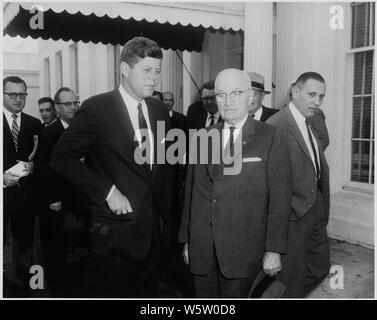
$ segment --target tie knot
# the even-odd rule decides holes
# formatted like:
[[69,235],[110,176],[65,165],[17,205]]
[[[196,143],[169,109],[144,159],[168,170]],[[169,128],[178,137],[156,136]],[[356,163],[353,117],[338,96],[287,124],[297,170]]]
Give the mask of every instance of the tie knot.
[[142,104],[140,103],[139,102],[137,107],[140,112],[142,109]]
[[236,128],[234,126],[230,126],[232,127],[229,127],[231,134],[233,133]]
[[17,119],[18,115],[16,114],[12,114],[12,118],[15,119]]

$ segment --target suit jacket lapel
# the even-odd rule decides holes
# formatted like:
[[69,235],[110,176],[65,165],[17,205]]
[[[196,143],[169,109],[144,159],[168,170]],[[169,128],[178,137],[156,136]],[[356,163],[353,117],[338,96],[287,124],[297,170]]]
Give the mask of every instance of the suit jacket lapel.
[[[207,170],[209,174],[212,181],[220,174],[222,173],[223,166],[222,157],[222,131],[224,124],[223,122],[218,122],[212,130],[218,130],[219,136],[220,136],[220,140],[219,145],[215,146],[213,142],[208,144],[208,164],[206,164]],[[219,161],[221,163],[214,163],[214,160],[212,156],[214,145],[216,148],[215,153],[216,157],[220,156]]]
[[312,159],[304,139],[298,126],[291,112],[287,106],[285,109],[284,107],[284,111],[289,123],[291,132],[295,138],[305,154],[309,159],[312,163]]
[[4,135],[6,135],[10,140],[11,138],[12,142],[13,144],[13,140],[10,127],[9,126],[8,122],[4,113],[3,114],[3,131]]

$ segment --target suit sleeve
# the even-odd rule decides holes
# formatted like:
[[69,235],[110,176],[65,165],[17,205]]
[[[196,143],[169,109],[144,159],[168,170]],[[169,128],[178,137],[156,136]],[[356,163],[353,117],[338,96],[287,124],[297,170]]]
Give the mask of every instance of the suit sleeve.
[[54,150],[51,163],[53,169],[72,183],[89,196],[93,201],[99,205],[103,204],[113,184],[104,174],[100,175],[85,165],[80,159],[86,156],[91,150],[95,149],[100,140],[100,131],[98,117],[93,110],[93,106],[88,102],[84,102],[82,106],[76,114],[69,128],[63,133]]
[[280,129],[277,129],[273,138],[269,155],[267,166],[267,175],[269,190],[269,204],[267,226],[266,251],[281,253],[286,253],[287,249],[288,236],[289,218],[291,202],[292,183],[291,182],[291,171],[286,140]]
[[190,212],[191,200],[192,196],[193,178],[195,168],[194,165],[190,164],[187,167],[187,171],[185,187],[185,191],[183,207],[182,215],[181,219],[180,228],[178,236],[178,242],[181,243],[186,243],[188,242],[189,234]]

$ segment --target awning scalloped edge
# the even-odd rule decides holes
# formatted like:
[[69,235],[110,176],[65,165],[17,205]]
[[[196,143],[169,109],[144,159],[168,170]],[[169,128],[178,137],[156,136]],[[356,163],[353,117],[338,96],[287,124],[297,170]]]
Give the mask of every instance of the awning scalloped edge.
[[[70,14],[80,13],[87,16],[94,14],[99,17],[107,16],[113,19],[120,17],[126,20],[131,19],[139,21],[144,20],[151,22],[168,23],[172,25],[180,24],[183,26],[188,26],[210,28],[227,30],[231,29],[236,32],[243,29],[243,15],[230,14],[215,12],[210,13],[198,10],[191,10],[171,7],[167,2],[168,7],[156,6],[150,3],[139,4],[131,3],[106,3],[106,7],[101,3],[92,2],[92,3],[68,3],[19,3],[24,9],[29,10],[34,6],[39,6],[45,11],[50,9],[57,13],[65,11]],[[18,5],[18,11],[14,14],[13,19],[20,9]],[[123,6],[122,11],[118,6]],[[10,18],[7,24],[12,20]]]

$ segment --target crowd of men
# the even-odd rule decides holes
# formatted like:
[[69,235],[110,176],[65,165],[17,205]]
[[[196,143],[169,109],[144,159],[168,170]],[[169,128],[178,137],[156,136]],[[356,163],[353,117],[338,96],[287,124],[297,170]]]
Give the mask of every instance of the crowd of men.
[[[325,79],[316,72],[304,72],[291,87],[291,102],[280,111],[263,106],[264,97],[271,92],[265,90],[264,77],[257,73],[231,69],[222,70],[215,79],[204,83],[200,89],[200,99],[188,107],[187,117],[173,109],[175,102],[173,92],[155,92],[161,71],[162,51],[154,41],[143,37],[137,37],[124,44],[120,63],[121,83],[115,90],[91,97],[80,104],[76,93],[66,87],[60,88],[53,98],[43,97],[38,102],[42,122],[22,112],[27,98],[27,84],[17,76],[3,79],[3,146],[4,244],[9,231],[13,237],[15,275],[20,282],[12,285],[3,295],[31,296],[30,267],[33,263],[34,217],[38,215],[43,268],[50,297],[117,297],[128,298],[161,296],[161,282],[170,282],[177,297],[255,297],[251,291],[260,275],[279,282],[283,288],[278,297],[293,298],[305,297],[327,276],[330,266],[329,243],[326,231],[329,212],[329,174],[324,152],[329,142],[323,113],[319,112],[326,90]],[[181,129],[188,136],[188,131],[193,129],[218,133],[221,142],[209,148],[198,148],[198,160],[205,153],[207,161],[171,163],[158,161],[158,144],[172,146],[177,140],[169,141],[166,136],[170,129]],[[148,161],[144,164],[137,163],[133,154],[149,145]],[[243,166],[238,174],[227,174],[227,170],[238,160]],[[165,122],[165,135],[161,138],[157,133],[158,121]],[[212,159],[216,152],[222,155],[218,163]],[[140,129],[148,129],[148,135],[140,135]]]

